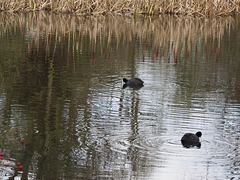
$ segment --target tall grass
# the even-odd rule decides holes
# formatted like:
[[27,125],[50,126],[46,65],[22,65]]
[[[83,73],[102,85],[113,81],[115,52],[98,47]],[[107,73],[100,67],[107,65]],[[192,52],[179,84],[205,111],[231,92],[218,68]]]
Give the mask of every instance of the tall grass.
[[239,12],[240,0],[20,0],[0,0],[0,11],[16,12],[17,11],[31,11],[46,10],[54,12],[63,13],[73,13],[79,15],[91,15],[112,13],[129,14],[135,15],[138,14],[156,15],[159,14],[179,14],[199,16],[231,15]]

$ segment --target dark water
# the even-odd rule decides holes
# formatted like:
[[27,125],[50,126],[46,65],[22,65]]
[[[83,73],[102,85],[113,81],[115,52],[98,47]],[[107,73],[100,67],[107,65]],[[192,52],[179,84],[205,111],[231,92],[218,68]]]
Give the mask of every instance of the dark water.
[[[45,14],[41,12],[37,14],[0,14],[0,149],[3,154],[0,161],[0,179],[166,179],[240,179],[240,50],[240,29],[238,17],[204,19],[164,16],[152,18],[146,17],[81,17]],[[184,148],[181,144],[180,139],[184,133],[202,131],[201,148]],[[122,89],[122,77],[140,77],[145,83],[144,87],[138,90],[130,88]],[[19,168],[18,161],[23,168]]]

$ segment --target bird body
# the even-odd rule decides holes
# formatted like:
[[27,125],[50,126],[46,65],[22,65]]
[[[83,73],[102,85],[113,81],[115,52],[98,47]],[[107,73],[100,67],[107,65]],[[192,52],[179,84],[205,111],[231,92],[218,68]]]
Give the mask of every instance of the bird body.
[[139,78],[132,78],[128,80],[129,79],[123,78],[123,84],[124,82],[123,88],[126,88],[127,86],[138,89],[139,87],[140,89],[143,85],[144,81],[143,81]]
[[203,134],[200,131],[198,132],[196,134],[190,133],[183,134],[185,135],[181,138],[181,142],[184,147],[188,147],[187,148],[196,146],[200,148],[201,145],[200,138],[202,135]]

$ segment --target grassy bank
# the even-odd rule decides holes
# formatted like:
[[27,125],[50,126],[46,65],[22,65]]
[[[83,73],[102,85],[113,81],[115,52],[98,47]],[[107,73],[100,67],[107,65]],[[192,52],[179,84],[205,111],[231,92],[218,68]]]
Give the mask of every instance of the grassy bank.
[[233,15],[234,14],[239,13],[240,0],[169,0],[171,1],[165,0],[1,0],[0,5],[0,10],[9,12],[28,11],[33,11],[44,10],[51,11],[59,13],[73,13],[79,15],[91,15],[112,13],[129,14],[145,14],[149,15],[168,14],[178,14],[198,16]]

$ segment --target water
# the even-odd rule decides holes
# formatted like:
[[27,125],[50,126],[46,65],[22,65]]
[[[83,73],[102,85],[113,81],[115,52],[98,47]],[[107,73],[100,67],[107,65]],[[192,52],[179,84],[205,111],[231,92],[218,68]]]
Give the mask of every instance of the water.
[[[240,131],[240,83],[239,22],[238,17],[203,19],[184,17],[161,16],[153,18],[145,17],[83,17],[54,15],[41,12],[37,14],[1,14],[0,66],[1,87],[0,92],[0,148],[4,155],[0,161],[0,179],[175,179],[240,179],[239,143]],[[181,144],[180,140],[184,133],[202,131],[201,148],[184,148]],[[137,90],[128,87],[123,90],[121,81],[123,77],[139,77],[145,82],[144,87]],[[19,169],[18,162],[22,165],[24,169]]]

